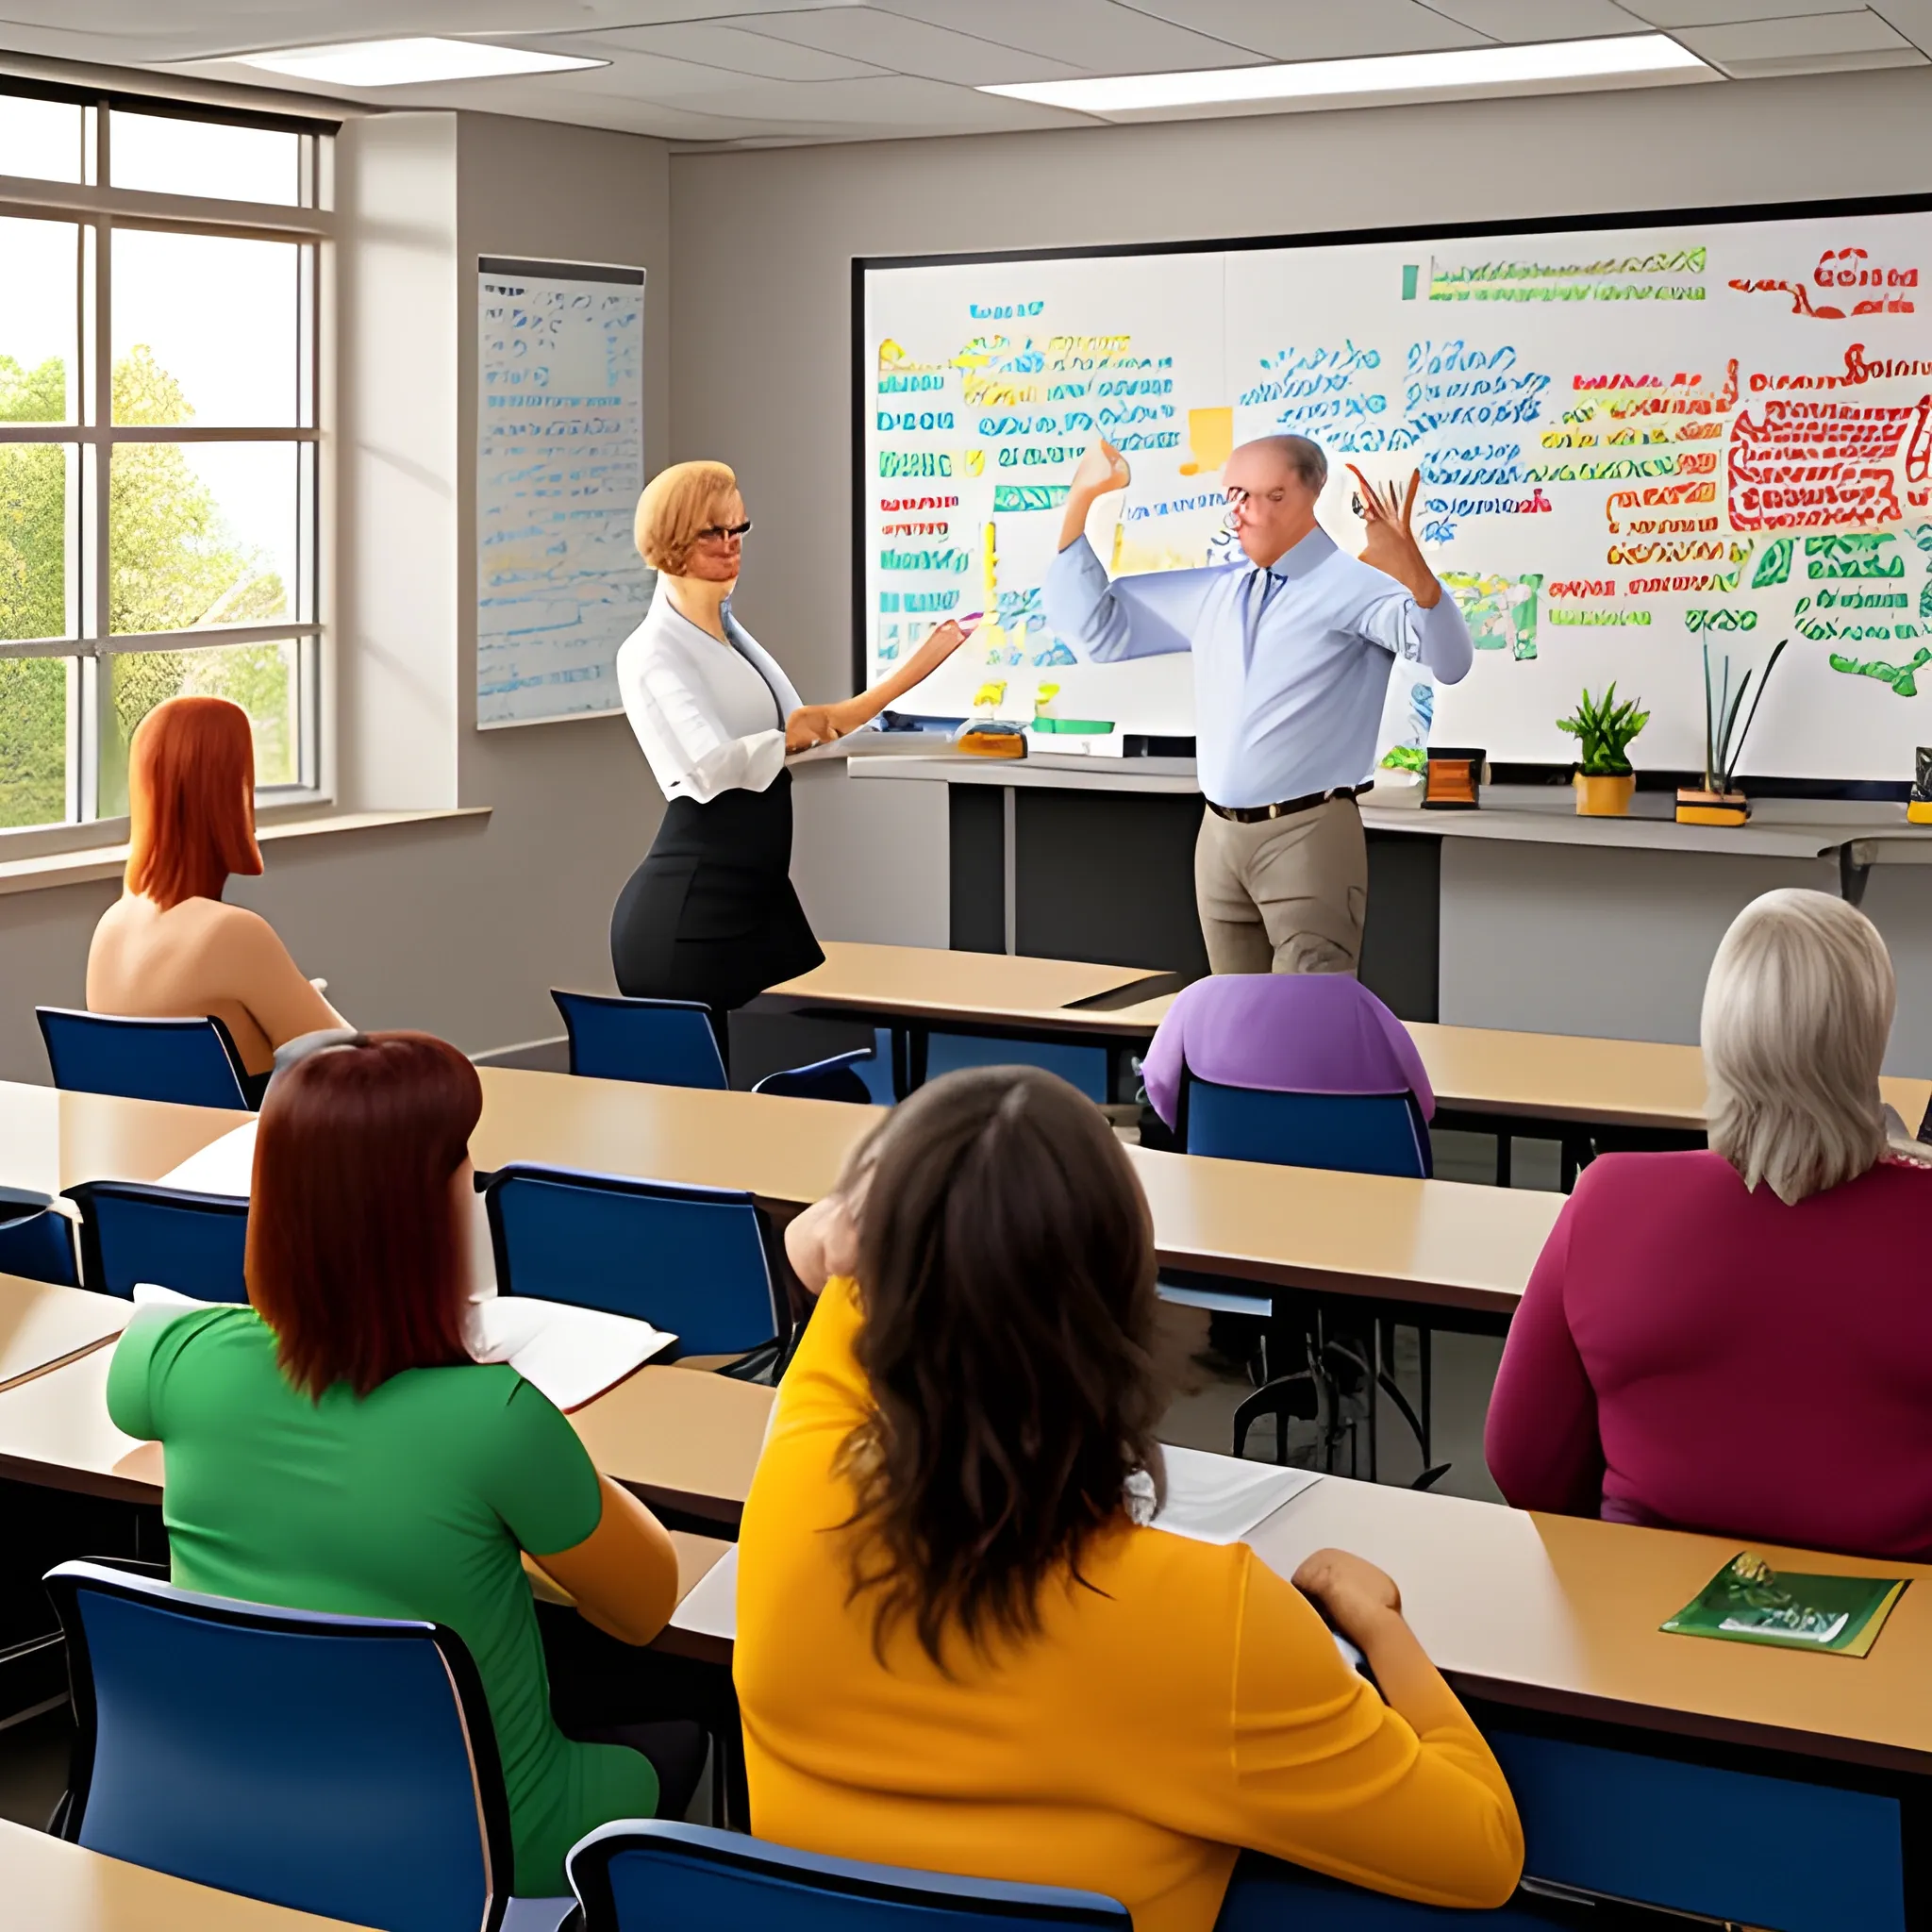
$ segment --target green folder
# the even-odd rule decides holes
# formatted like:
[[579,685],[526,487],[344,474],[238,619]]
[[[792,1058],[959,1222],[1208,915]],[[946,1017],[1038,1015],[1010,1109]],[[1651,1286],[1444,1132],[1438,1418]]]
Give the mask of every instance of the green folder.
[[1664,1632],[1861,1657],[1867,1655],[1908,1579],[1776,1573],[1753,1553],[1742,1552],[1716,1574],[1694,1600],[1660,1625]]
[[1032,722],[1035,732],[1046,734],[1074,735],[1109,735],[1116,729],[1114,721],[1060,718],[1050,716],[1039,716]]

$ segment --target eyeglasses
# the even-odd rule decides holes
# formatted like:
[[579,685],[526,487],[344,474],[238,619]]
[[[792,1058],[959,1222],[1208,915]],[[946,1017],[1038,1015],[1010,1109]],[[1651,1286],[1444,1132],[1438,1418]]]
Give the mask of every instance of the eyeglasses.
[[726,540],[742,537],[751,532],[754,524],[748,520],[731,526],[718,525],[703,527],[696,532],[696,539],[700,541],[710,539]]
[[1239,513],[1242,508],[1252,502],[1278,505],[1283,499],[1284,492],[1279,490],[1270,491],[1257,499],[1255,492],[1235,486],[1226,491],[1227,500],[1223,521],[1225,529],[1238,533],[1241,526]]

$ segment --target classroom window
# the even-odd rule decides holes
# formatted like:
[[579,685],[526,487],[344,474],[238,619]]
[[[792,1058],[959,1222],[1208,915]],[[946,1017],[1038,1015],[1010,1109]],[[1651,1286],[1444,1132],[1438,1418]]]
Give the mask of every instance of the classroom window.
[[[0,831],[115,818],[125,813],[127,741],[147,711],[175,694],[217,694],[243,705],[255,727],[258,794],[313,792],[322,764],[323,410],[318,389],[319,281],[329,220],[316,185],[326,177],[328,131],[107,98],[48,98],[0,91]],[[34,179],[80,187],[37,202]],[[204,199],[206,208],[168,209],[155,196]]]

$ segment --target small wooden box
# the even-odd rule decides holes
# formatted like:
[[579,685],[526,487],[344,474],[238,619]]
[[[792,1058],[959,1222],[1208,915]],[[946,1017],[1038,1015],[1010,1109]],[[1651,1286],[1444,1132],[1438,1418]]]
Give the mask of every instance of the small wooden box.
[[1480,748],[1432,746],[1427,748],[1424,792],[1422,803],[1424,809],[1478,809],[1487,752]]
[[1675,823],[1736,827],[1745,825],[1751,814],[1749,798],[1740,792],[1720,793],[1692,789],[1679,789],[1676,794]]

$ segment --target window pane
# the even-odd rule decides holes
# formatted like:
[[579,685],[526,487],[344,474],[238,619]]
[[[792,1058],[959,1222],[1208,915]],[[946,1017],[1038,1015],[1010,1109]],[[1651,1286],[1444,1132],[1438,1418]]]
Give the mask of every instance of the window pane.
[[117,444],[111,458],[109,519],[110,630],[117,634],[164,631],[218,624],[258,624],[298,617],[293,599],[298,580],[298,480],[304,447],[293,443],[217,442],[204,443],[141,442]]
[[77,184],[83,180],[83,110],[80,105],[39,100],[0,92],[0,173]]
[[293,206],[298,203],[301,136],[289,132],[236,126],[117,108],[109,112],[109,168],[113,185],[143,191]]
[[57,423],[75,420],[71,379],[77,367],[79,229],[74,223],[0,217],[0,423]]
[[300,641],[287,640],[257,643],[108,656],[102,658],[100,816],[115,816],[126,810],[127,747],[136,727],[153,708],[176,695],[212,695],[239,704],[249,715],[254,734],[257,786],[294,785],[300,778]]
[[114,421],[118,424],[192,424],[219,426],[295,426],[301,393],[301,243],[117,228],[112,237],[112,350],[115,368]]
[[71,636],[76,631],[68,575],[70,493],[77,472],[78,450],[60,444],[0,443],[0,641],[14,641]]
[[62,823],[67,815],[67,718],[71,672],[69,660],[55,658],[0,658],[0,827],[8,828]]

